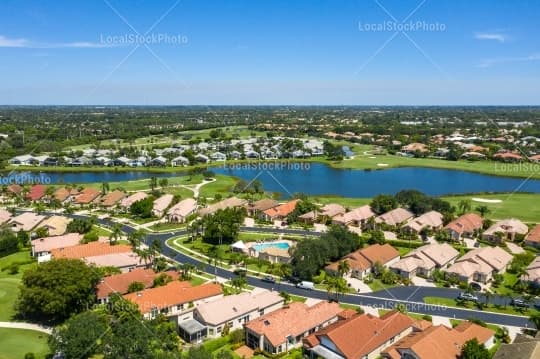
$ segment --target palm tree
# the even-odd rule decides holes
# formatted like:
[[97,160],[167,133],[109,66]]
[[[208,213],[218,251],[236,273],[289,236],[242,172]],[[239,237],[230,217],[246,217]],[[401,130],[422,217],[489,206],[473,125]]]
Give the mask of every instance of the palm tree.
[[109,183],[105,182],[104,181],[101,185],[101,189],[102,195],[106,194],[110,189]]
[[485,205],[482,205],[477,207],[476,206],[475,210],[480,213],[481,217],[485,217],[485,215],[490,213],[491,212],[489,208]]
[[135,231],[134,231],[128,234],[127,239],[131,246],[133,250],[137,249],[140,245],[144,236],[143,232],[139,230]]
[[537,330],[540,330],[540,313],[536,312],[534,312],[530,315],[529,319],[534,325]]
[[471,201],[467,199],[464,199],[460,201],[459,200],[458,207],[460,210],[461,214],[463,214],[470,210],[471,208]]
[[348,261],[347,260],[343,260],[338,263],[338,273],[340,277],[342,277],[348,273],[350,269],[350,266]]
[[154,191],[157,186],[158,182],[157,177],[153,176],[150,179],[150,186],[152,191]]
[[109,236],[109,240],[111,245],[116,244],[116,243],[121,237],[123,232],[122,231],[122,226],[119,224],[115,224],[113,227],[111,232]]

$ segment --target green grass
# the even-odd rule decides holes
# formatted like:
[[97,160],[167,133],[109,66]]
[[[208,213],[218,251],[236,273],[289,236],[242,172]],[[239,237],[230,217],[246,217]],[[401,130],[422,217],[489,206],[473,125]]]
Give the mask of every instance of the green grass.
[[192,276],[192,278],[190,280],[191,285],[193,286],[197,286],[205,283],[206,281],[205,279],[197,276]]
[[184,223],[157,223],[153,225],[148,228],[155,231],[169,231],[186,228],[186,224]]
[[507,272],[503,273],[503,282],[497,287],[499,288],[492,287],[493,292],[494,292],[500,295],[502,295],[511,296],[519,294],[513,290],[513,286],[518,282],[518,278],[516,274],[508,273],[510,272]]
[[18,295],[22,274],[30,267],[35,264],[24,264],[19,267],[18,273],[14,274],[9,274],[7,267],[14,263],[18,262],[23,263],[27,262],[31,259],[30,256],[29,251],[20,251],[22,252],[15,253],[5,257],[0,258],[0,268],[3,269],[0,273],[0,321],[9,321],[13,320],[13,315],[15,314],[14,305]]
[[372,282],[367,284],[368,285],[374,293],[375,292],[383,290],[397,286],[395,285],[387,285],[382,283],[380,279],[373,278]]
[[413,250],[411,248],[401,247],[395,247],[398,251],[401,258]]
[[490,211],[485,217],[492,219],[517,218],[525,222],[540,223],[540,206],[537,205],[540,200],[540,194],[517,193],[513,194],[505,193],[501,194],[488,194],[453,196],[442,197],[456,207],[459,201],[474,198],[497,199],[503,200],[501,203],[486,203],[471,201],[471,205],[473,210],[477,207],[483,205],[487,206]]
[[258,233],[244,232],[240,232],[238,236],[238,240],[242,240],[244,242],[252,242],[260,240],[265,241],[278,239],[279,235],[277,234]]
[[31,330],[15,329],[0,328],[0,336],[1,340],[0,349],[0,359],[23,359],[25,354],[31,352],[35,354],[37,359],[44,359],[48,353],[49,355],[49,349],[47,344],[48,336],[47,334]]
[[[532,308],[528,309],[519,309],[515,308],[510,305],[504,306],[494,305],[490,303],[488,307],[484,307],[483,311],[493,312],[498,313],[524,316],[528,316],[539,311]],[[440,305],[444,306],[461,308],[470,309],[478,309],[476,305],[471,302],[467,302],[463,303],[459,302],[454,299],[437,297],[424,297],[424,302],[428,304]],[[483,298],[480,298],[480,302],[483,303]]]
[[216,177],[216,181],[207,184],[203,186],[200,190],[200,196],[205,197],[211,198],[215,198],[216,194],[221,194],[224,198],[231,194],[231,190],[238,181],[239,180],[234,177],[217,174]]
[[[410,317],[416,320],[424,320],[424,315],[422,314],[406,312],[405,314]],[[391,311],[392,310],[380,309],[378,311],[379,316],[382,316],[387,313]]]

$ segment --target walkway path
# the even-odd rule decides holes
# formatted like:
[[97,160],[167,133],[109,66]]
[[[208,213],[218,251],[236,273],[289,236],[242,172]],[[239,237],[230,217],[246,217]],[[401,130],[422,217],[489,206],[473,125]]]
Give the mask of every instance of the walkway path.
[[52,328],[36,324],[20,322],[0,322],[0,328],[22,329],[31,330],[42,332],[50,335],[52,332]]

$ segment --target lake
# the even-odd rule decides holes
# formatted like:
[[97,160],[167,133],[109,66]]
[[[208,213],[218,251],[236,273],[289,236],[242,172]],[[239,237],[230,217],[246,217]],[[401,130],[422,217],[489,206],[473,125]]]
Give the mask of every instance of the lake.
[[379,170],[360,170],[336,169],[320,163],[304,163],[303,166],[276,168],[268,170],[263,167],[259,168],[250,168],[239,165],[228,168],[211,168],[214,172],[241,178],[248,182],[256,179],[262,182],[266,191],[279,192],[288,197],[297,192],[301,192],[314,195],[326,195],[331,194],[346,197],[371,197],[381,193],[394,194],[404,189],[416,189],[430,195],[441,195],[459,193],[497,192],[510,192],[515,191],[540,193],[540,180],[529,180],[524,183],[525,179],[485,175],[471,172],[428,168],[409,167]]
[[[515,191],[540,193],[540,180],[528,180],[516,178],[492,176],[469,172],[439,169],[412,167],[377,170],[360,170],[336,169],[320,163],[288,163],[282,165],[270,163],[250,164],[232,164],[227,167],[210,167],[216,173],[241,178],[248,182],[256,179],[262,181],[265,191],[280,192],[286,198],[297,192],[301,192],[314,195],[337,195],[345,197],[371,197],[380,193],[393,194],[404,189],[416,189],[430,195],[441,195],[459,193],[498,192],[510,192]],[[156,173],[140,171],[114,172],[75,172],[71,173],[49,172],[14,172],[11,178],[42,178],[40,182],[46,184],[112,182],[140,180],[154,176],[159,178],[185,175],[180,169],[177,173]]]

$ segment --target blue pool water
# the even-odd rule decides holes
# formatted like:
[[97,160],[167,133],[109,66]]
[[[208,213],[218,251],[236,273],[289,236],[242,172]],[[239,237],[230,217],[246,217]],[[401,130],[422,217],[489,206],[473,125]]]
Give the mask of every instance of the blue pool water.
[[260,252],[265,249],[270,247],[274,247],[279,249],[283,249],[287,250],[290,246],[289,243],[285,242],[276,242],[274,243],[266,243],[256,244],[252,246],[257,252]]

